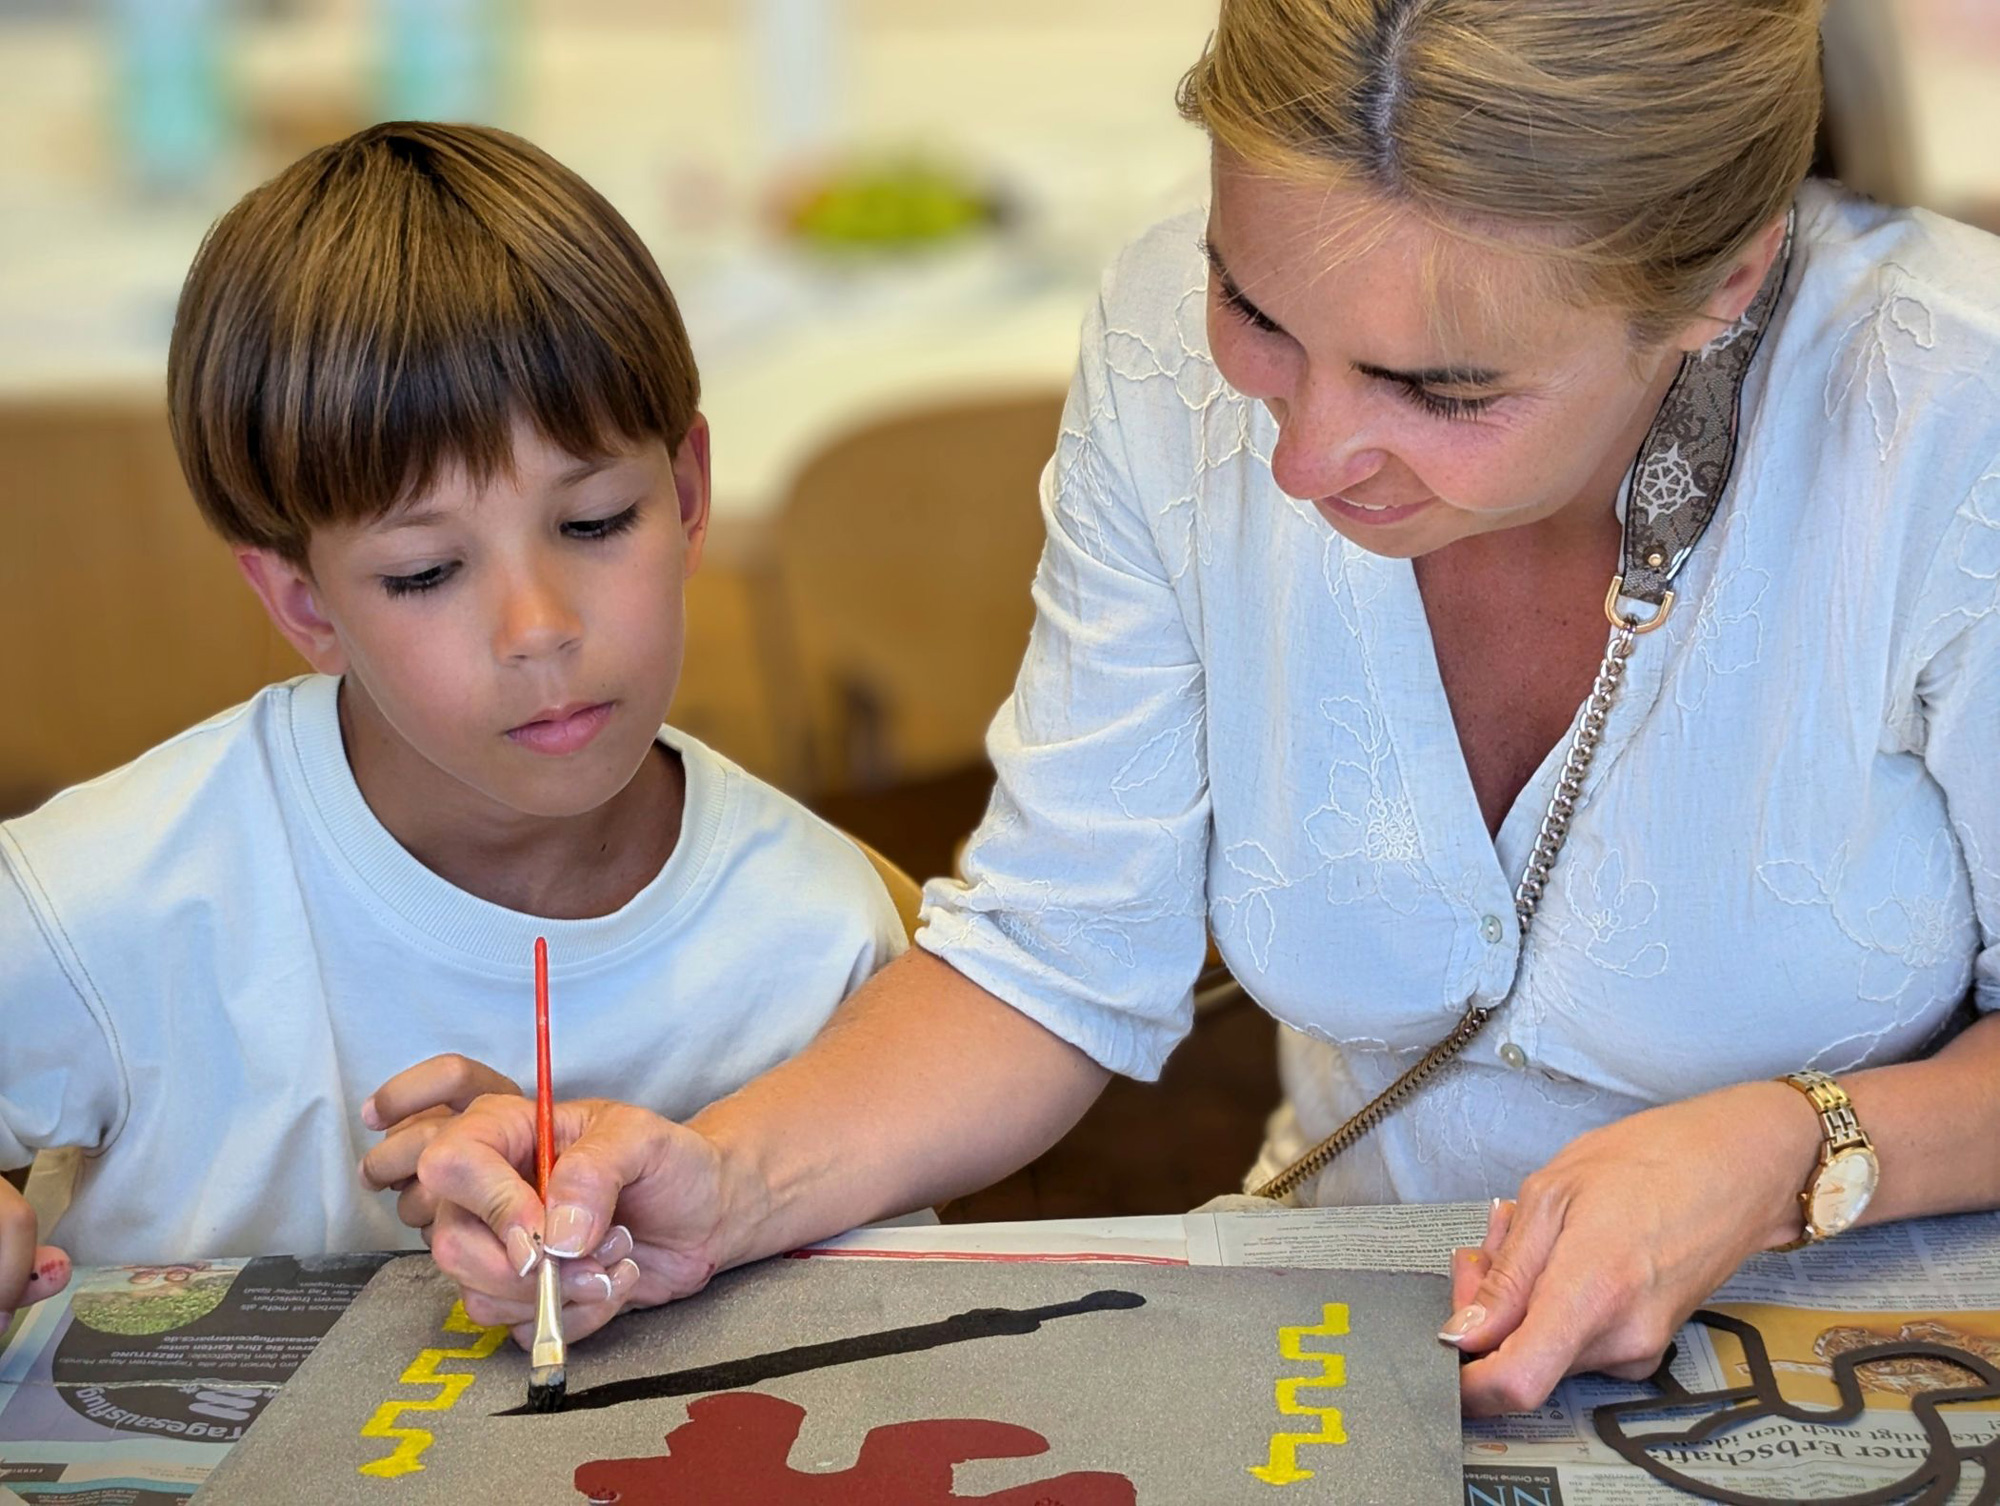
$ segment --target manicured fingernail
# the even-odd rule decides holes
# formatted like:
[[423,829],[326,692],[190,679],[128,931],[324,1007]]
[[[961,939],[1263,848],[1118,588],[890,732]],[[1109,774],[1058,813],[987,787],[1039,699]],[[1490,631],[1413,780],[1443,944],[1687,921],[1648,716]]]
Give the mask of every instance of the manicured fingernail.
[[545,1248],[549,1254],[564,1258],[574,1258],[583,1254],[589,1237],[591,1220],[587,1210],[574,1205],[561,1205],[548,1210],[545,1227]]
[[634,1243],[628,1229],[622,1225],[613,1225],[608,1237],[592,1254],[594,1259],[607,1266],[631,1253]]
[[610,1275],[611,1283],[617,1296],[629,1292],[639,1279],[640,1271],[635,1262],[628,1258],[619,1261],[612,1269]]
[[564,1283],[570,1288],[573,1299],[582,1302],[608,1302],[614,1298],[613,1283],[610,1276],[603,1271],[585,1272],[571,1270],[565,1272]]
[[384,1127],[379,1115],[375,1099],[372,1095],[361,1105],[360,1116],[365,1126],[372,1130],[381,1131]]
[[1485,1321],[1487,1314],[1483,1306],[1472,1304],[1459,1311],[1439,1333],[1440,1340],[1455,1344],[1463,1341],[1471,1331]]
[[506,1231],[505,1243],[510,1259],[514,1264],[518,1276],[526,1277],[535,1266],[538,1256],[536,1242],[526,1229],[517,1226]]

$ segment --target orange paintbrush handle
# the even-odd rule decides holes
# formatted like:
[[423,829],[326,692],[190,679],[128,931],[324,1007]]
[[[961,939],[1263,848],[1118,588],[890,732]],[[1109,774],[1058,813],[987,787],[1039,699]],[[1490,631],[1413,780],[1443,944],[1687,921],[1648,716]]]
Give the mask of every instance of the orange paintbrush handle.
[[537,1067],[537,1109],[536,1188],[538,1196],[545,1197],[554,1156],[553,1133],[553,1101],[550,1045],[548,968],[546,939],[538,937],[534,945]]

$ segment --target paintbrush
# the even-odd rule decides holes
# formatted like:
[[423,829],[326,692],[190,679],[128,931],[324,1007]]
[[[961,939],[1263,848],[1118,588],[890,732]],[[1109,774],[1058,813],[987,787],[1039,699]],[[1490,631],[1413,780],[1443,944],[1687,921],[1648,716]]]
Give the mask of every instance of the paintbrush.
[[[537,1315],[527,1396],[529,1410],[547,1412],[561,1409],[566,1391],[566,1348],[561,1326],[561,1297],[557,1259],[544,1248],[538,1271]],[[537,1132],[536,1151],[537,1193],[546,1208],[549,1181],[553,1160],[553,1099],[550,1049],[547,947],[545,939],[538,937],[534,944],[537,1065]]]

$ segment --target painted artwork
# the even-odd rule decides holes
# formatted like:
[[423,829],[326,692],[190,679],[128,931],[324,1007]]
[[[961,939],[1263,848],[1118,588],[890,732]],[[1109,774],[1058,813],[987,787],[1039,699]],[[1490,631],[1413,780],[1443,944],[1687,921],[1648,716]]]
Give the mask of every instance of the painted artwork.
[[1450,1298],[1444,1278],[1407,1274],[1195,1268],[1147,1263],[784,1258],[719,1277],[699,1298],[627,1317],[570,1351],[563,1411],[526,1410],[527,1359],[501,1332],[473,1325],[427,1257],[389,1264],[196,1497],[201,1506],[250,1506],[301,1498],[418,1503],[497,1499],[599,1506],[705,1502],[723,1506],[1133,1506],[1137,1503],[1447,1502],[1461,1497],[1456,1356],[1434,1338]]

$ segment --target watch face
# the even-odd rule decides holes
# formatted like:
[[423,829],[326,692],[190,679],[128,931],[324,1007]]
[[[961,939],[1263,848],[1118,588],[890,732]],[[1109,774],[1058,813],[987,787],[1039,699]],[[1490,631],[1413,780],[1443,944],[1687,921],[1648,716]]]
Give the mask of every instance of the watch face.
[[1857,1147],[1840,1152],[1829,1160],[1816,1178],[1810,1201],[1810,1220],[1822,1237],[1839,1233],[1851,1226],[1866,1208],[1876,1189],[1879,1170],[1877,1159],[1871,1151]]

